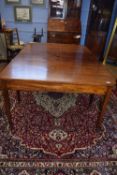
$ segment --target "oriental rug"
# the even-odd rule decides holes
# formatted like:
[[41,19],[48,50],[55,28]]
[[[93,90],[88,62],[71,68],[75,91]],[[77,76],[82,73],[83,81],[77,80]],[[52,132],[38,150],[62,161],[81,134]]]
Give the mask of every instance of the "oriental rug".
[[12,132],[9,128],[7,117],[4,112],[2,95],[0,93],[0,175],[117,175],[117,93],[114,89],[105,115],[102,127],[98,132],[96,129],[96,121],[99,114],[99,103],[102,98],[103,97],[95,95],[93,102],[89,107],[89,95],[83,94],[54,93],[48,92],[49,93],[37,92],[20,92],[21,100],[19,103],[17,100],[16,91],[10,91],[11,110],[13,126]]

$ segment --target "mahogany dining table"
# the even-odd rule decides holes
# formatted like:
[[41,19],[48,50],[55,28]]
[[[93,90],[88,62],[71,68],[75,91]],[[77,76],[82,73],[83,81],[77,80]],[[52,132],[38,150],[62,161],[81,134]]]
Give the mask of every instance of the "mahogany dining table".
[[12,123],[10,109],[10,100],[8,90],[12,90],[21,91],[19,90],[28,91],[42,91],[70,93],[86,93],[91,94],[91,99],[95,93],[96,94],[103,95],[104,97],[103,103],[101,105],[100,113],[97,120],[96,127],[100,128],[103,121],[104,112],[105,112],[113,86],[115,85],[115,80],[112,75],[108,71],[105,65],[99,63],[97,59],[87,47],[73,44],[68,44],[46,43],[31,43],[26,45],[22,51],[10,62],[0,74],[1,88],[3,92],[4,102],[4,106],[6,114],[8,118],[10,128],[12,129]]

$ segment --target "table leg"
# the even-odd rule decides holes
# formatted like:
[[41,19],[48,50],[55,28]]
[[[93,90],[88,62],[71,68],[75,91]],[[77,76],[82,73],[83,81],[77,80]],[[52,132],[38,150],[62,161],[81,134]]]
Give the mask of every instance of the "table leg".
[[8,90],[4,89],[3,91],[4,105],[5,112],[7,116],[10,129],[12,129],[12,125],[13,127],[11,118],[10,105],[10,100],[8,92]]
[[89,97],[89,106],[87,107],[91,107],[92,104],[94,99],[94,94],[90,94]]
[[107,91],[104,97],[104,99],[101,106],[101,110],[99,116],[97,120],[97,129],[100,129],[101,127],[102,121],[103,123],[103,118],[107,105],[110,98],[111,93],[112,89],[111,87],[108,87]]
[[117,89],[117,78],[116,80],[116,91]]
[[20,91],[18,89],[16,92],[17,99],[20,104],[21,100]]

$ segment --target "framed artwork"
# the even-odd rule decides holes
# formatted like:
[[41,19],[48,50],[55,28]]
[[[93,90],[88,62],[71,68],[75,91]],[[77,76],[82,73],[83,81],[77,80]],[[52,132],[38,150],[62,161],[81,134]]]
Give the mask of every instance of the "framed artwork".
[[45,0],[31,0],[31,4],[36,5],[44,6],[45,2]]
[[32,20],[32,11],[30,6],[15,6],[14,9],[14,13],[15,21],[18,22],[25,22],[23,23],[27,22],[31,22]]
[[19,4],[21,0],[6,0],[4,1],[8,4]]

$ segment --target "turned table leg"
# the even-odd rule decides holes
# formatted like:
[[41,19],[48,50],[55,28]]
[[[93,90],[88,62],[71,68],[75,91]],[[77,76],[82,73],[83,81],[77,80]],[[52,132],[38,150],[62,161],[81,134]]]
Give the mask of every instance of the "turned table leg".
[[108,103],[111,95],[112,87],[108,87],[107,91],[104,97],[104,99],[101,105],[101,108],[99,116],[97,120],[97,128],[101,128],[101,125],[103,121],[103,117]]
[[10,129],[12,129],[12,125],[13,127],[11,118],[10,105],[10,100],[8,92],[8,90],[4,89],[3,88],[3,93],[4,103],[4,107],[6,115],[7,116]]

